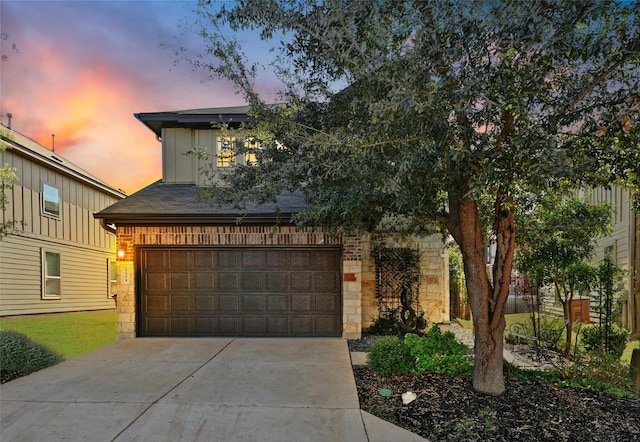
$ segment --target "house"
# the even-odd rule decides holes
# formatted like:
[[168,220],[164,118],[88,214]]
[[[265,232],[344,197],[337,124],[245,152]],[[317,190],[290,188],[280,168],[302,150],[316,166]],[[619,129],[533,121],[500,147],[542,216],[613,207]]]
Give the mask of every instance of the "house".
[[101,227],[99,220],[93,219],[93,213],[101,210],[124,198],[124,193],[100,180],[56,153],[4,125],[0,125],[0,133],[5,150],[0,150],[0,164],[15,168],[18,180],[12,188],[4,188],[7,204],[0,216],[0,223],[15,221],[7,236],[0,238],[0,316],[45,313],[113,309],[112,289],[115,279],[116,237]]
[[[135,114],[136,118],[150,129],[162,144],[163,167],[161,180],[95,214],[106,225],[115,225],[117,230],[119,333],[121,338],[149,336],[339,336],[355,339],[379,314],[380,303],[400,298],[399,290],[381,293],[383,282],[393,281],[377,270],[374,251],[382,248],[420,251],[415,288],[419,301],[418,309],[429,322],[449,321],[447,252],[440,235],[404,238],[387,235],[366,235],[358,237],[337,237],[318,230],[297,230],[291,221],[292,216],[306,206],[302,193],[282,193],[277,206],[270,204],[253,207],[244,215],[232,207],[218,207],[198,198],[198,189],[206,183],[200,171],[207,166],[220,173],[236,162],[246,161],[226,149],[231,139],[212,127],[212,123],[242,124],[249,121],[246,106]],[[195,147],[204,148],[210,155],[204,158],[186,154]]]
[[622,312],[620,318],[621,324],[634,335],[638,336],[640,332],[640,285],[638,281],[640,269],[640,214],[633,209],[630,191],[617,187],[607,189],[603,188],[593,189],[590,193],[591,201],[595,203],[606,202],[612,206],[611,234],[599,241],[597,245],[595,258],[597,262],[601,261],[608,252],[611,256],[614,264],[626,271],[622,289]]

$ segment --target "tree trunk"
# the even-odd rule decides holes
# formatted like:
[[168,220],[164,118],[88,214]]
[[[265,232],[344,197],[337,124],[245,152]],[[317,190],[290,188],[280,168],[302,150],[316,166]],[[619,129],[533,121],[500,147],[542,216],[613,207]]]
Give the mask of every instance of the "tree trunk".
[[504,307],[508,295],[515,238],[513,216],[509,211],[502,213],[502,202],[496,205],[496,224],[497,250],[494,266],[494,285],[490,281],[487,269],[485,245],[477,201],[465,199],[458,200],[450,199],[451,215],[447,221],[447,227],[460,247],[463,259],[469,301],[472,313],[475,336],[474,349],[475,356],[473,382],[473,386],[476,391],[492,395],[501,395],[505,389],[503,370],[503,338],[505,326]]
[[571,299],[567,299],[562,301],[563,309],[564,316],[566,321],[566,328],[565,333],[566,331],[565,347],[563,351],[563,356],[568,356],[570,352],[572,340],[572,328],[573,320],[571,308]]

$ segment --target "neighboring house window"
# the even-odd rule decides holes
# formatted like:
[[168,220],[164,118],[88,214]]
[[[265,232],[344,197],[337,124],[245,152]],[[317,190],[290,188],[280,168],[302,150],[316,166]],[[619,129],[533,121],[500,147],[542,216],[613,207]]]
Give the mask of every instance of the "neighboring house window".
[[245,152],[241,157],[237,156],[235,152],[235,148],[238,141],[235,137],[218,137],[217,142],[217,167],[228,167],[238,163],[236,162],[247,164],[256,162],[256,150],[260,148],[260,143],[253,139],[246,139],[241,141],[243,145]]
[[45,183],[43,185],[42,204],[42,208],[43,214],[50,216],[56,217],[60,217],[60,197],[58,188]]
[[117,276],[117,270],[116,261],[114,260],[107,259],[108,291],[108,297],[111,297],[116,294]]
[[61,296],[61,266],[60,253],[49,251],[42,249],[42,272],[43,276],[42,291],[42,299],[59,299]]

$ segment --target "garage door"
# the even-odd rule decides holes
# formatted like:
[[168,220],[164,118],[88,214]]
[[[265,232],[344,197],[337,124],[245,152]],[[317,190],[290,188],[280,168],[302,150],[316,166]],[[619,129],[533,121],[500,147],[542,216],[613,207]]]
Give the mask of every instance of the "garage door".
[[138,262],[140,270],[138,332],[139,336],[340,336],[342,331],[341,308],[341,266],[340,249],[336,248],[141,248],[138,252]]

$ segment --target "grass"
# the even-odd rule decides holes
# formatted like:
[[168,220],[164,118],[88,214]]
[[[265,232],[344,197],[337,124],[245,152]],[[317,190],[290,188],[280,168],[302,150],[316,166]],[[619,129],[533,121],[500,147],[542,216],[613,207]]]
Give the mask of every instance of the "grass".
[[25,316],[0,319],[0,330],[11,330],[20,332],[26,335],[33,341],[44,346],[67,359],[70,359],[89,352],[117,340],[117,313],[113,311],[100,311],[96,312],[83,312]]
[[[509,314],[505,315],[506,325],[506,330],[509,330],[510,325],[515,323],[524,324],[529,324],[531,320],[530,317],[530,313],[518,313],[516,314]],[[640,348],[640,340],[637,339],[628,341],[620,361],[629,364],[631,360],[632,352],[634,348]],[[458,318],[455,320],[464,328],[468,330],[472,330],[472,321]],[[560,342],[564,342],[564,334],[560,341]]]

